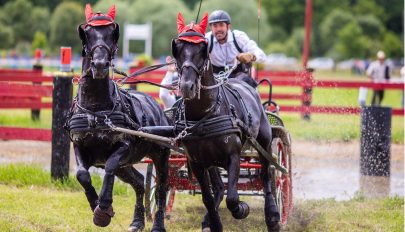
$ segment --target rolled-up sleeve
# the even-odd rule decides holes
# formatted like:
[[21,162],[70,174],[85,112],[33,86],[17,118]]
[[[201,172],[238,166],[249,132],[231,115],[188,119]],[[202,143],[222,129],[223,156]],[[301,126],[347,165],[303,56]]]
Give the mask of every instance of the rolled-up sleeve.
[[256,62],[262,63],[265,61],[266,57],[266,56],[262,49],[260,49],[255,41],[250,39],[245,32],[234,30],[235,38],[236,39],[238,44],[242,50],[242,51],[246,52],[250,52],[253,53],[256,57]]

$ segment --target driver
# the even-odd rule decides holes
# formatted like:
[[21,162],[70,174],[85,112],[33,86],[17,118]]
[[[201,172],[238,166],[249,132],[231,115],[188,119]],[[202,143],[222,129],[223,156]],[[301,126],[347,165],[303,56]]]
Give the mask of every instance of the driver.
[[[208,46],[210,58],[213,68],[214,73],[217,74],[222,71],[226,71],[233,66],[235,58],[240,62],[235,70],[231,74],[229,78],[239,77],[254,87],[258,85],[252,78],[250,74],[252,62],[264,62],[266,57],[264,52],[257,46],[256,42],[250,39],[245,32],[237,30],[231,30],[231,18],[228,13],[222,10],[216,10],[210,14],[208,21],[211,31],[206,34],[206,38],[208,39]],[[245,75],[239,75],[243,73]]]

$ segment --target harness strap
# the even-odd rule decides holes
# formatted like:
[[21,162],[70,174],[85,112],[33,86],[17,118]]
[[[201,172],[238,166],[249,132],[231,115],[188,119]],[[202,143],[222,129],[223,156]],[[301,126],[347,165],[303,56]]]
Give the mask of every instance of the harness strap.
[[235,89],[233,89],[231,85],[226,85],[225,88],[229,91],[227,92],[231,93],[240,104],[242,107],[244,111],[244,114],[242,115],[246,116],[244,118],[245,124],[247,120],[247,123],[250,128],[252,122],[251,121],[251,117],[252,117],[245,103],[245,102],[239,92]]
[[129,78],[130,79],[131,79],[148,72],[150,72],[168,65],[174,64],[175,62],[176,61],[172,61],[167,63],[161,64],[153,65],[142,68],[130,74],[129,75],[124,72],[118,70],[114,68],[113,71],[125,77],[123,80],[119,81],[120,83],[125,84]]

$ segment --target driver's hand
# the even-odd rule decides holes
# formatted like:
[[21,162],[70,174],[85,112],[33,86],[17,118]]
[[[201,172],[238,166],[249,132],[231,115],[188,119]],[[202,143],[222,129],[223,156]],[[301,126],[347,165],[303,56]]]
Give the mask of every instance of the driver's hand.
[[252,53],[248,52],[244,53],[241,53],[237,55],[237,60],[244,64],[252,62],[256,60],[256,56]]
[[[176,68],[174,64],[170,64],[172,65],[168,65],[167,70],[167,71],[171,72],[175,72],[176,70]],[[167,56],[166,59],[166,63],[168,63],[172,61],[172,58],[169,56]]]

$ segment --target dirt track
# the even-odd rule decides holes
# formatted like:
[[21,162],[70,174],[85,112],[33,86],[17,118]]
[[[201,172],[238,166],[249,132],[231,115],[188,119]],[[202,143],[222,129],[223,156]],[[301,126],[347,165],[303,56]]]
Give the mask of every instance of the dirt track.
[[[364,180],[360,178],[359,169],[359,161],[360,147],[358,142],[353,142],[347,143],[343,142],[327,143],[326,142],[318,143],[303,141],[293,141],[293,160],[293,177],[294,197],[301,199],[311,199],[326,198],[347,199],[351,197],[359,190],[360,186],[364,186]],[[51,144],[47,142],[19,141],[0,141],[0,163],[26,163],[39,165],[49,170],[50,168]],[[396,194],[404,196],[404,145],[393,144],[391,147],[391,178],[385,180],[388,191],[382,191],[394,195]],[[72,172],[75,168],[74,155],[71,154],[70,165]],[[369,183],[368,178],[365,182]]]

